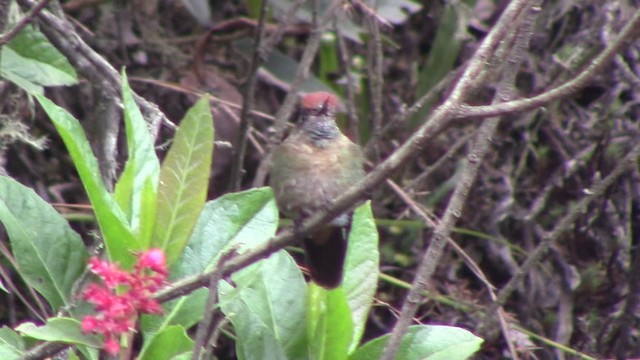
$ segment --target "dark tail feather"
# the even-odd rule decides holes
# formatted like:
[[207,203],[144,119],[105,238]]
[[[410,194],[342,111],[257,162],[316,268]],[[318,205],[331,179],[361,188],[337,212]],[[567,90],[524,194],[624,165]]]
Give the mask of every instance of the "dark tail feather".
[[332,289],[337,287],[342,283],[344,263],[348,244],[347,239],[348,233],[345,228],[332,226],[327,226],[316,231],[310,236],[304,239],[304,245],[306,253],[307,264],[310,271],[312,280],[319,285],[327,289]]

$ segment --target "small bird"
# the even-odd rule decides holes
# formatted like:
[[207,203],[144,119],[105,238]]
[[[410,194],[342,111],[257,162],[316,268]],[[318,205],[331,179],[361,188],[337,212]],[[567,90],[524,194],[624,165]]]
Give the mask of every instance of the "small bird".
[[[270,176],[270,184],[275,194],[276,201],[281,212],[294,220],[294,224],[311,215],[317,210],[327,206],[347,189],[364,177],[364,159],[361,149],[342,133],[336,123],[336,114],[338,107],[338,100],[333,94],[326,92],[313,92],[301,97],[299,122],[294,130],[274,151]],[[344,262],[346,254],[348,235],[351,223],[352,210],[334,218],[331,222],[314,231],[303,239],[308,267],[313,281],[324,288],[331,289],[338,287],[342,282]]]

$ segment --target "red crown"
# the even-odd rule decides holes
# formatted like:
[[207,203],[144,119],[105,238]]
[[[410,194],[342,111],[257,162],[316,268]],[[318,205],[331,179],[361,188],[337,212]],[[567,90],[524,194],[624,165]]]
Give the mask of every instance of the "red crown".
[[301,98],[301,107],[304,109],[317,109],[323,106],[327,106],[330,110],[335,111],[338,106],[338,101],[336,96],[328,92],[324,91],[319,91],[321,92],[317,92],[306,94]]

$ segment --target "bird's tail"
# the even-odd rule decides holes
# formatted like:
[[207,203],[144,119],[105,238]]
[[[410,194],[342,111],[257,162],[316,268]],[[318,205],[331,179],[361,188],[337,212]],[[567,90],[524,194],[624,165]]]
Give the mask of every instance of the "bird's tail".
[[348,227],[327,226],[317,230],[303,240],[306,254],[307,264],[309,268],[312,280],[319,285],[327,289],[332,289],[338,287],[342,281],[344,264],[348,242]]

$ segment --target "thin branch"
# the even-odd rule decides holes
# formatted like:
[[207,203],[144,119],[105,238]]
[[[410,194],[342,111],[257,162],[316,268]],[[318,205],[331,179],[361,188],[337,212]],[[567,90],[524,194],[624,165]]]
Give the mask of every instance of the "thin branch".
[[345,102],[347,113],[347,127],[350,137],[356,144],[360,143],[359,136],[359,121],[356,109],[355,93],[356,87],[350,64],[350,54],[345,39],[342,35],[340,29],[337,25],[337,20],[334,20],[333,26],[337,41],[339,58],[339,62],[346,80],[346,97]]
[[209,293],[206,305],[203,319],[198,325],[196,333],[196,340],[194,346],[192,358],[194,360],[200,360],[200,353],[205,349],[211,338],[213,328],[212,326],[214,318],[215,310],[214,308],[217,302],[218,286],[219,281],[223,278],[220,269],[233,253],[231,252],[225,252],[220,258],[217,264],[214,272],[210,279],[209,286]]
[[[497,128],[500,119],[495,117],[486,120],[477,132],[476,142],[467,158],[461,176],[442,218],[435,228],[428,248],[419,264],[415,279],[402,307],[400,315],[385,347],[381,360],[390,360],[394,359],[401,342],[419,307],[422,298],[421,294],[427,289],[451,232],[456,222],[460,217],[471,187],[474,182],[481,164],[490,147],[492,138]],[[525,2],[522,9],[516,11],[515,23],[520,22],[520,30],[517,36],[510,34],[500,43],[504,44],[496,50],[497,58],[504,58],[509,51],[508,47],[513,46],[495,97],[494,102],[506,101],[515,96],[514,87],[516,76],[522,59],[527,50],[534,23],[540,9],[538,7],[539,1],[534,1],[529,4]],[[504,320],[504,315],[499,313],[503,327],[503,333],[507,341],[512,357],[518,359],[517,355]],[[504,16],[510,11],[506,9]],[[515,45],[511,43],[515,37]]]
[[236,191],[240,190],[244,169],[244,161],[246,150],[248,133],[251,125],[250,112],[254,105],[255,93],[255,87],[257,80],[256,74],[261,63],[264,61],[266,54],[261,51],[262,41],[265,31],[265,21],[267,14],[267,6],[268,0],[262,0],[261,4],[259,22],[255,35],[253,45],[253,53],[248,74],[248,79],[243,92],[243,106],[241,110],[240,123],[237,134],[231,167],[230,179],[228,188],[232,191]]
[[371,103],[370,102],[371,115],[369,121],[372,127],[372,135],[370,141],[374,143],[373,148],[377,161],[380,155],[376,145],[381,135],[382,129],[382,93],[384,81],[383,72],[383,57],[380,31],[378,22],[378,18],[376,14],[364,13],[368,15],[367,20],[369,27],[371,39],[369,42],[369,74],[368,79]]
[[496,116],[528,110],[534,109],[567,96],[577,91],[588,83],[596,73],[600,72],[604,66],[610,62],[620,50],[630,44],[640,32],[640,11],[636,11],[634,15],[627,23],[619,33],[617,37],[611,41],[605,49],[581,72],[576,77],[560,86],[533,97],[497,104],[481,106],[472,106],[464,105],[459,108],[455,117],[459,119],[477,117],[484,118],[492,116]]
[[36,15],[46,7],[50,0],[42,0],[34,6],[31,9],[11,30],[0,37],[0,47],[10,41],[22,31],[27,25],[31,23]]

